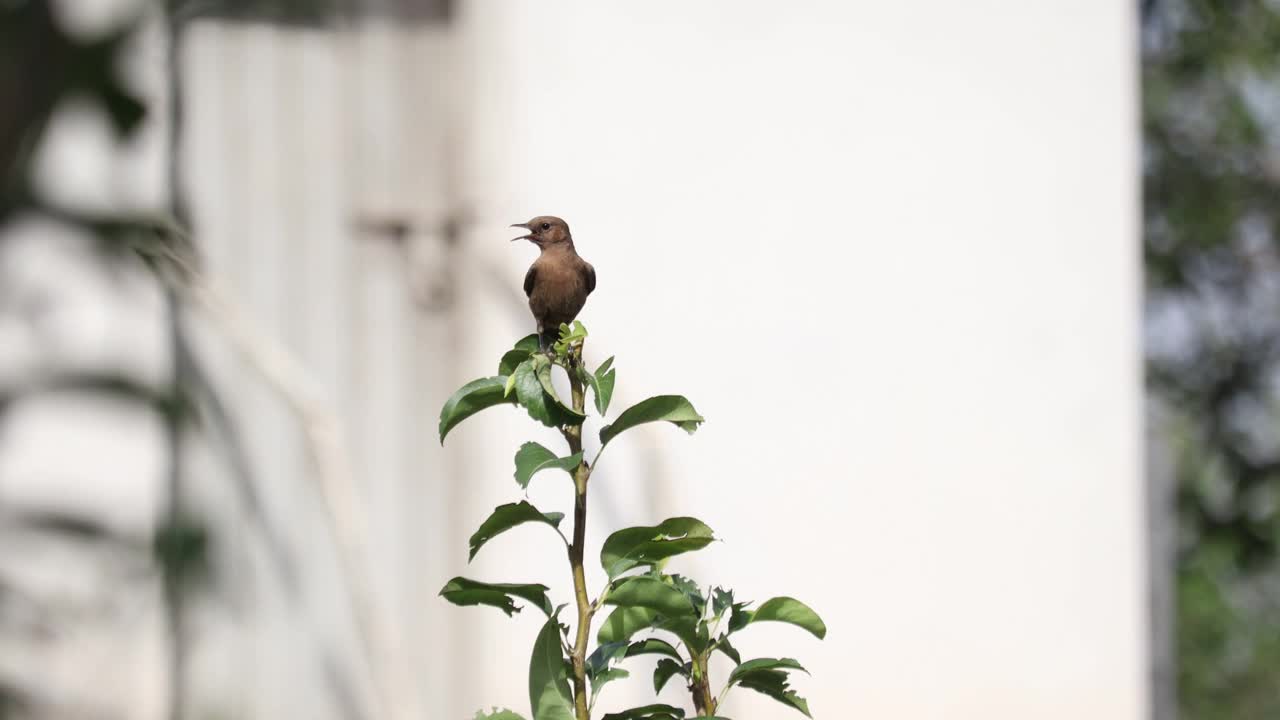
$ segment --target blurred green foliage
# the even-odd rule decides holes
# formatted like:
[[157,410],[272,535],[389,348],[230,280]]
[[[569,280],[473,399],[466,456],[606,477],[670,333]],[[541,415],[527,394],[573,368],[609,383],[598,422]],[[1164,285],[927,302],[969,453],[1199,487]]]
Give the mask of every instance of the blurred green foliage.
[[1177,492],[1177,684],[1181,717],[1192,720],[1280,718],[1280,570],[1275,559],[1280,541],[1280,414],[1280,131],[1280,3],[1263,0],[1149,0],[1142,5],[1144,226],[1147,279],[1147,364],[1157,442],[1172,456]]

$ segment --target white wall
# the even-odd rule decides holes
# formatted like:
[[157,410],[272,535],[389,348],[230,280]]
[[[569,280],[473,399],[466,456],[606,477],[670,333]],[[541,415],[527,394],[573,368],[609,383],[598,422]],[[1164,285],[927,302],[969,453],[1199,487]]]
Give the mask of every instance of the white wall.
[[[822,718],[1140,718],[1146,713],[1146,628],[1141,469],[1134,18],[1130,4],[1098,0],[1017,2],[550,2],[475,0],[463,4],[460,93],[466,99],[464,191],[481,219],[470,236],[469,263],[501,263],[514,289],[534,249],[508,245],[506,224],[545,212],[565,216],[600,282],[582,317],[593,333],[589,355],[619,355],[619,407],[657,392],[686,392],[709,421],[693,439],[669,427],[625,438],[597,475],[597,525],[647,523],[675,513],[701,516],[728,541],[679,566],[759,600],[783,592],[811,602],[831,626],[825,643],[782,628],[757,630],[740,644],[746,655],[796,655],[814,672],[799,688]],[[494,503],[515,499],[509,456],[529,427],[511,412],[470,421],[446,448],[467,470],[445,478],[468,489],[458,500],[467,533]],[[522,618],[516,638],[504,638],[505,619],[446,609],[483,630],[476,649],[458,651],[483,672],[448,705],[450,717],[490,702],[526,708],[524,673],[537,619]],[[463,297],[470,328],[454,382],[485,374],[505,343],[528,327],[516,303],[482,286]],[[555,545],[530,529],[524,542],[496,541],[467,572],[489,580],[552,581],[565,599],[566,570],[535,560]],[[792,716],[770,700],[737,694],[725,713],[760,720]],[[540,478],[531,495],[545,509],[567,509],[567,489]],[[635,467],[650,446],[662,448],[661,463]],[[602,704],[623,703],[626,692],[614,685]],[[461,538],[451,556],[463,571]]]

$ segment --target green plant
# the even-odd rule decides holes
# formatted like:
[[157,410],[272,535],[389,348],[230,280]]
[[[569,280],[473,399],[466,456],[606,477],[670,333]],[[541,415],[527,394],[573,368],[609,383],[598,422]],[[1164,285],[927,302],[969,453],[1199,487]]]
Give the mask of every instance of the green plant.
[[[535,442],[524,443],[515,454],[515,480],[524,489],[541,470],[558,470],[571,476],[575,493],[572,539],[560,530],[564,514],[542,511],[525,501],[499,506],[470,538],[470,557],[501,533],[524,523],[541,523],[562,536],[572,572],[577,623],[571,628],[558,620],[565,605],[554,607],[543,584],[491,584],[456,576],[445,585],[440,594],[455,605],[490,605],[512,616],[520,600],[539,609],[548,617],[534,643],[529,674],[531,712],[534,720],[589,720],[605,684],[630,676],[618,663],[641,654],[660,656],[652,679],[656,694],[677,674],[686,681],[697,717],[715,718],[725,692],[738,686],[758,691],[810,716],[807,702],[789,688],[789,672],[805,668],[791,658],[760,658],[743,661],[730,637],[754,623],[772,621],[794,624],[823,639],[827,630],[817,613],[792,597],[773,597],[752,611],[750,603],[737,601],[732,591],[715,586],[705,593],[689,577],[663,572],[668,558],[704,548],[716,539],[710,526],[692,517],[673,517],[655,525],[626,528],[610,534],[600,550],[600,560],[608,580],[594,600],[589,597],[584,571],[588,486],[606,448],[622,433],[641,424],[666,421],[692,434],[704,420],[685,397],[672,395],[651,397],[623,411],[599,432],[600,448],[590,462],[584,457],[582,435],[588,387],[598,414],[607,415],[616,380],[612,357],[591,373],[583,365],[582,352],[587,332],[579,321],[561,328],[560,339],[547,354],[539,352],[536,335],[526,337],[501,357],[497,375],[466,383],[442,408],[439,427],[441,442],[461,421],[486,408],[507,404],[523,407],[532,419],[561,431],[570,453],[562,457]],[[604,715],[603,720],[684,720],[686,711],[671,705],[653,704]],[[735,665],[719,692],[713,689],[709,659],[718,651]],[[568,375],[572,402],[564,404],[552,384],[552,369],[561,366]],[[476,720],[522,720],[518,714],[506,710],[479,714]],[[596,647],[589,652],[593,619],[607,607],[611,608],[596,634]],[[651,635],[635,639],[643,633],[667,632],[676,642]]]

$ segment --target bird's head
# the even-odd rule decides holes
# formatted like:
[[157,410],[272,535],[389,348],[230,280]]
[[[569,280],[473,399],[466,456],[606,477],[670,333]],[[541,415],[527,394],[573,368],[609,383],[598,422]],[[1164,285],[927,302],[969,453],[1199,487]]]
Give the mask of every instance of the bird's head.
[[538,216],[525,223],[514,224],[510,226],[527,229],[529,233],[512,239],[516,240],[527,239],[541,248],[563,243],[572,244],[572,237],[567,223],[558,217],[550,216]]

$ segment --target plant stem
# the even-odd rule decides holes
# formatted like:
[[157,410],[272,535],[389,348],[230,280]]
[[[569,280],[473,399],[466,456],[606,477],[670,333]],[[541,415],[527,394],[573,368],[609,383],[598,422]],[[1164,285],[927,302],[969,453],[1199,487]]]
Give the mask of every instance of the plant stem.
[[718,703],[710,688],[709,665],[709,653],[702,655],[693,655],[692,660],[694,681],[693,696],[697,717],[707,717],[715,715]]
[[[587,502],[587,490],[591,469],[584,459],[574,471],[575,497],[573,538],[569,548],[569,558],[571,566],[578,617],[576,636],[571,659],[573,674],[573,689],[576,720],[590,720],[585,662],[594,608],[587,595],[584,565],[584,560]],[[585,410],[585,397],[583,385],[577,373],[581,360],[579,350],[577,355],[571,349],[566,367],[570,382],[574,410],[582,414]],[[580,453],[582,449],[582,425],[564,427],[563,433],[572,454]]]

